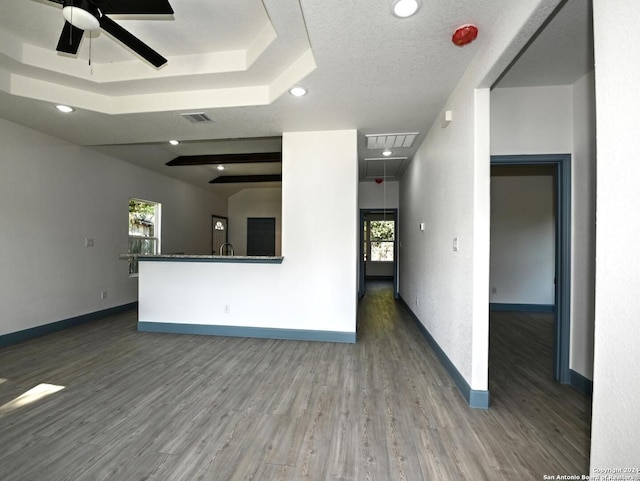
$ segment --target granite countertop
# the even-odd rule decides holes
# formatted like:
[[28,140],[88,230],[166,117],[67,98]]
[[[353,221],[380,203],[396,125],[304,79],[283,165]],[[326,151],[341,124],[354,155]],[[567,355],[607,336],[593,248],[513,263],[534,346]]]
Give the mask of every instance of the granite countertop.
[[[281,264],[284,258],[283,256],[231,256],[209,255],[197,255],[175,254],[161,254],[157,255],[137,255],[139,261],[189,262],[236,263],[274,263]],[[131,255],[125,255],[127,258]]]

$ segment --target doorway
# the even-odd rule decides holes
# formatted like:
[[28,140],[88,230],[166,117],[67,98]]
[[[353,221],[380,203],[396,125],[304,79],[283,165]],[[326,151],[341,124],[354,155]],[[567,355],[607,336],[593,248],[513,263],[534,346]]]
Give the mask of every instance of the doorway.
[[393,298],[398,299],[397,271],[398,267],[398,208],[395,209],[360,209],[360,234],[359,263],[359,278],[358,297],[363,297],[366,292],[366,280],[378,280],[385,279],[393,281]]
[[220,250],[223,245],[228,242],[228,218],[224,216],[215,215],[212,215],[211,238],[211,250],[212,255],[216,255],[220,254]]
[[554,319],[554,345],[553,374],[555,380],[566,385],[570,383],[569,355],[570,345],[570,313],[571,275],[570,271],[571,253],[571,156],[567,154],[543,154],[539,155],[509,155],[491,156],[491,166],[509,166],[550,167],[554,169],[555,221],[555,263],[554,267],[555,279],[554,292],[555,301],[553,309]]
[[275,256],[276,248],[276,218],[247,218],[247,256]]

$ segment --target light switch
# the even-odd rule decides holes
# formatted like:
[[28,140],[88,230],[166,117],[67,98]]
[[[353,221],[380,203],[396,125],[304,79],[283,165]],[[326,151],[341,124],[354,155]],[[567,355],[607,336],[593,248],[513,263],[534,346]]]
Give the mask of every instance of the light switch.
[[441,128],[445,128],[451,123],[452,119],[452,111],[450,110],[446,110],[448,111],[445,111],[443,117],[442,116]]
[[424,231],[425,229],[425,225],[424,223],[420,223],[419,227],[421,231]]
[[453,239],[453,251],[458,251],[459,245],[458,239],[459,238],[455,237]]

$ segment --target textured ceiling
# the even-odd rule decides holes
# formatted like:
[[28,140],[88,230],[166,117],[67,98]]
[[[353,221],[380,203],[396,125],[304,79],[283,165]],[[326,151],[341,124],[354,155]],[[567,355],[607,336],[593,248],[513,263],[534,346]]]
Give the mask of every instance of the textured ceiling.
[[[170,0],[176,15],[145,18],[112,16],[121,24],[168,59],[166,67],[155,69],[104,33],[86,34],[77,57],[54,52],[63,22],[60,6],[45,0],[0,0],[0,116],[9,120],[213,190],[226,188],[225,195],[232,191],[228,186],[210,186],[211,166],[168,168],[164,163],[179,155],[259,151],[269,151],[272,146],[258,147],[265,138],[276,138],[277,143],[283,131],[358,129],[361,179],[371,170],[364,159],[380,157],[381,150],[367,149],[365,134],[420,132],[412,147],[394,149],[393,156],[411,158],[471,59],[483,48],[485,37],[509,0],[424,0],[416,17],[399,19],[390,14],[391,1],[365,0],[233,0]],[[501,81],[508,86],[536,85],[536,78],[547,72],[546,82],[554,82],[556,67],[545,69],[545,65],[567,65],[561,58],[550,64],[549,56],[567,52],[556,47],[558,39],[551,39],[541,46],[542,54],[525,54]],[[477,41],[461,49],[449,41],[455,28],[466,23],[476,23],[481,31]],[[215,121],[208,124],[193,124],[180,117],[181,112],[203,111]],[[294,99],[286,90],[297,83],[309,89],[307,96]],[[55,103],[67,103],[77,108],[72,115],[62,116],[53,107]],[[588,0],[570,0],[580,12]],[[406,161],[393,167],[394,174],[400,176]],[[166,143],[170,138],[184,141],[175,148]],[[579,13],[573,13],[562,21],[572,23]],[[556,35],[565,33],[558,27]]]

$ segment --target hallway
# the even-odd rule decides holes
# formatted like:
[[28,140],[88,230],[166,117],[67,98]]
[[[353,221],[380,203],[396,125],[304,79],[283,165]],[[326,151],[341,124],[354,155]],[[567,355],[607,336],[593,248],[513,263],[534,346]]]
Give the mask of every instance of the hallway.
[[582,474],[588,471],[589,400],[570,388],[527,375],[530,365],[519,365],[515,357],[504,361],[495,357],[514,349],[518,332],[499,320],[493,321],[492,343],[503,347],[492,352],[491,410],[469,409],[401,304],[393,300],[390,283],[371,283],[359,306],[358,343],[344,344],[143,333],[135,331],[136,313],[132,311],[0,350],[0,406],[42,382],[66,387],[62,391],[0,416],[0,463],[3,481],[199,480],[436,480],[541,480],[544,474]]

